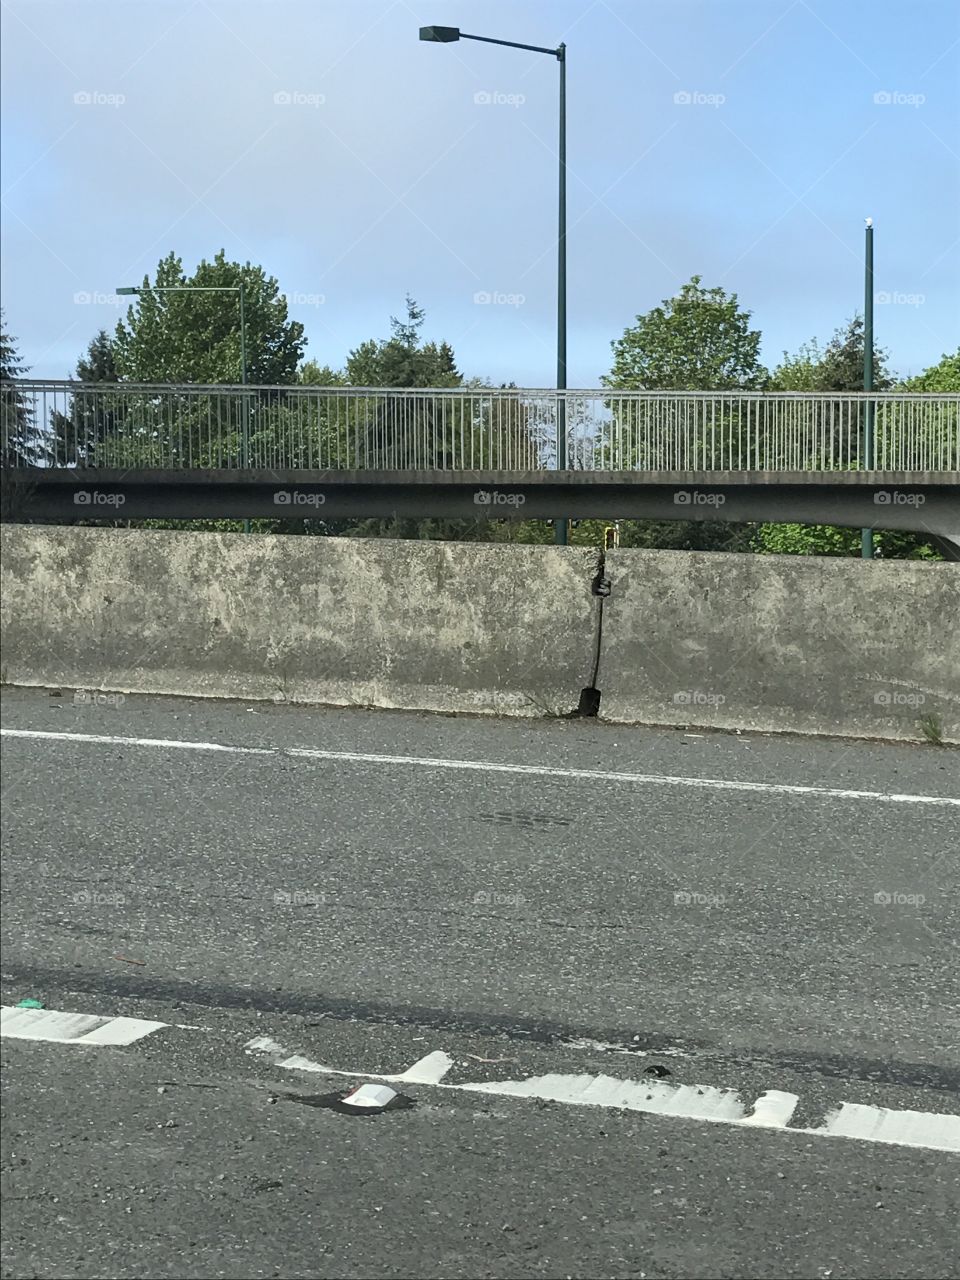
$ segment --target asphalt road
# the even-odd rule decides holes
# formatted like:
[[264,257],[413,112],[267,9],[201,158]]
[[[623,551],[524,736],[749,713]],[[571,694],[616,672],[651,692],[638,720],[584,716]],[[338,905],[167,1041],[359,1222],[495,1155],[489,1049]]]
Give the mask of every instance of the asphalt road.
[[[929,800],[960,797],[960,755],[949,749],[655,730],[573,721],[527,722],[142,698],[93,707],[35,690],[4,693],[4,729],[66,737],[3,737],[3,1004],[34,996],[51,1009],[156,1019],[171,1025],[121,1049],[4,1040],[4,1267],[9,1276],[616,1276],[958,1276],[958,1154],[816,1133],[840,1103],[943,1115],[960,1113],[959,807]],[[552,1074],[642,1079],[652,1065],[671,1083],[735,1091],[749,1103],[770,1089],[799,1096],[788,1128],[775,1130],[462,1090],[460,1085]],[[297,1101],[358,1082],[346,1073],[399,1072],[435,1049],[454,1059],[442,1083],[398,1086],[416,1106],[360,1119]],[[346,1074],[341,1077],[280,1066],[291,1052]],[[283,1052],[252,1052],[253,1037],[268,1037]]]

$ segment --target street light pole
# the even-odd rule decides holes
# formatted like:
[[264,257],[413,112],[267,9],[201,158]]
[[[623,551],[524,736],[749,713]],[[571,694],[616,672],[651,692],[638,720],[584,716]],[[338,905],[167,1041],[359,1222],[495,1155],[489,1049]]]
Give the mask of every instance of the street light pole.
[[[247,372],[245,330],[244,288],[242,282],[238,288],[239,296],[241,355],[241,376],[242,384],[246,389],[247,383]],[[249,470],[250,458],[249,394],[245,389],[243,395],[243,470]],[[251,533],[251,523],[248,518],[243,521],[243,533]]]
[[[560,69],[559,104],[559,148],[557,314],[557,471],[565,471],[567,464],[566,412],[567,358],[566,266],[566,45],[562,43],[555,49],[463,33],[459,28],[440,26],[420,27],[419,35],[421,41],[448,43],[465,39],[547,54],[556,58]],[[568,539],[568,520],[564,517],[555,522],[555,543],[566,546]]]
[[[873,219],[867,217],[865,231],[865,268],[864,325],[863,387],[865,392],[872,392],[874,388],[874,316]],[[874,403],[868,399],[864,406],[863,465],[866,470],[873,471],[875,464],[874,417]],[[862,528],[861,533],[861,559],[873,559],[873,528]]]
[[[558,256],[557,343],[557,420],[557,470],[563,472],[567,466],[566,406],[567,368],[566,267],[566,46],[562,42],[557,50],[560,72],[559,125]],[[568,545],[568,523],[566,518],[558,518],[555,525],[555,544]]]
[[[231,292],[238,293],[239,301],[241,384],[246,387],[248,381],[246,351],[246,331],[244,297],[244,287],[242,283],[237,286],[160,286],[118,287],[115,291],[118,296],[138,296],[144,292]],[[242,398],[242,465],[245,470],[249,468],[249,413],[248,394],[244,392]],[[251,532],[251,523],[249,519],[243,519],[243,529],[245,533]]]

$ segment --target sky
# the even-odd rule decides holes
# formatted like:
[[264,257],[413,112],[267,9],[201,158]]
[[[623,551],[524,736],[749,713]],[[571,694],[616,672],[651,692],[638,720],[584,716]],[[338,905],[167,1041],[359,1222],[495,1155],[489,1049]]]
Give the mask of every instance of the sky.
[[567,50],[569,386],[594,388],[611,365],[610,341],[694,275],[737,294],[763,336],[761,353],[768,366],[815,335],[822,341],[863,306],[864,219],[875,220],[876,338],[900,376],[914,375],[960,345],[960,0],[2,0],[2,300],[7,324],[33,377],[69,377],[93,334],[125,314],[114,288],[140,282],[173,249],[188,272],[223,248],[229,258],[259,263],[275,278],[308,337],[307,357],[337,368],[361,341],[386,335],[408,292],[426,309],[425,338],[451,341],[464,374],[531,387],[555,386],[556,340],[558,61],[552,56],[474,42],[420,43],[417,28],[436,22],[481,35]]

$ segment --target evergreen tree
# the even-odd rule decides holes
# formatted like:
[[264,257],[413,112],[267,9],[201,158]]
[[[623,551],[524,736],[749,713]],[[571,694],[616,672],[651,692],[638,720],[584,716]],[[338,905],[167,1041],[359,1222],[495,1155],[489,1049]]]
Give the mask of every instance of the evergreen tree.
[[37,429],[33,408],[28,397],[16,383],[17,379],[23,378],[28,371],[20,356],[15,338],[8,332],[4,315],[0,310],[0,415],[2,431],[2,465],[7,468],[29,465],[41,465],[47,461],[48,451],[46,443]]
[[[51,431],[55,461],[59,465],[95,465],[98,442],[112,441],[117,435],[119,424],[115,398],[91,387],[90,392],[76,391],[71,395],[66,413],[55,410],[51,413]],[[113,342],[106,330],[101,329],[89,343],[86,354],[79,358],[76,369],[76,381],[101,388],[107,384],[116,384],[118,380]]]

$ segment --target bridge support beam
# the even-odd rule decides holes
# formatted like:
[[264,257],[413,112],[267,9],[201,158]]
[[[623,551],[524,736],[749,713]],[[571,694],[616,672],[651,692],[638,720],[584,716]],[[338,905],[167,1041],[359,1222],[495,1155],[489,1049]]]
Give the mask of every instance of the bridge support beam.
[[947,538],[957,537],[960,526],[960,473],[752,473],[500,472],[317,472],[157,471],[121,472],[35,469],[4,474],[4,519],[67,522],[77,519],[350,519],[357,518],[538,519],[579,518],[788,522],[909,530]]

